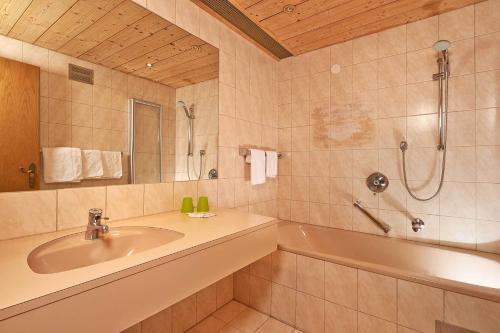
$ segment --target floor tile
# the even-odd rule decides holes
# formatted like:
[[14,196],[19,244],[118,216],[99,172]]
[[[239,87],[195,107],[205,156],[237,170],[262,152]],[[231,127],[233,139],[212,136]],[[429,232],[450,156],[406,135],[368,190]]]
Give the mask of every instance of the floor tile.
[[292,332],[294,328],[283,323],[275,319],[271,318],[270,318],[255,332],[258,333],[292,333]]
[[257,311],[249,308],[246,308],[236,316],[229,324],[230,326],[240,330],[245,333],[253,333],[270,317]]

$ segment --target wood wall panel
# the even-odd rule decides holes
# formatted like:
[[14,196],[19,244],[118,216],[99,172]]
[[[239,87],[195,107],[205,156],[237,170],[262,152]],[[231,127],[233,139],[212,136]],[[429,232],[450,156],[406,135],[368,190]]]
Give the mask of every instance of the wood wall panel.
[[[218,49],[129,0],[0,0],[0,33],[27,42],[74,57],[148,79],[158,81],[164,77],[176,85],[195,83],[219,77],[218,72],[213,70],[218,64]],[[153,64],[153,68],[148,68],[147,63]],[[196,69],[200,69],[200,73],[196,76]],[[174,67],[183,65],[179,70]],[[161,72],[168,69],[169,73]]]

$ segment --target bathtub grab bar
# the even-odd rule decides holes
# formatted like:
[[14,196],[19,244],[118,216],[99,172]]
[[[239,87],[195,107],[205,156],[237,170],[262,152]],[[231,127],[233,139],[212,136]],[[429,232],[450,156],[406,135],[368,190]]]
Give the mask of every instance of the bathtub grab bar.
[[353,205],[357,208],[359,209],[371,220],[386,233],[387,233],[391,230],[391,226],[385,223],[380,221],[376,218],[363,207],[361,202],[360,200],[356,200]]

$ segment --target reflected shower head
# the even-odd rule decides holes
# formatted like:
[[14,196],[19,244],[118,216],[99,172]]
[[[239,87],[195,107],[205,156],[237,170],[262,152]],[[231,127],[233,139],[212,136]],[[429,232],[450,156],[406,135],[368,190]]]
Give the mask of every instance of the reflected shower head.
[[195,118],[194,113],[194,105],[191,105],[189,109],[189,111],[184,101],[177,101],[177,105],[178,107],[182,107],[186,115],[189,119],[193,119]]
[[443,51],[447,51],[451,44],[451,42],[447,40],[440,40],[436,42],[435,42],[432,47],[435,51],[441,52]]

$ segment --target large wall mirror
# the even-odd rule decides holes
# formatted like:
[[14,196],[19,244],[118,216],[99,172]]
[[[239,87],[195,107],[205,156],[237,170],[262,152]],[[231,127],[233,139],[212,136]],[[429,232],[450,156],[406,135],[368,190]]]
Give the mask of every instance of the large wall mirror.
[[130,0],[75,0],[58,2],[41,0],[37,1],[10,1],[1,9],[0,22],[0,192],[138,183],[149,183],[217,178],[218,97],[219,50]]

